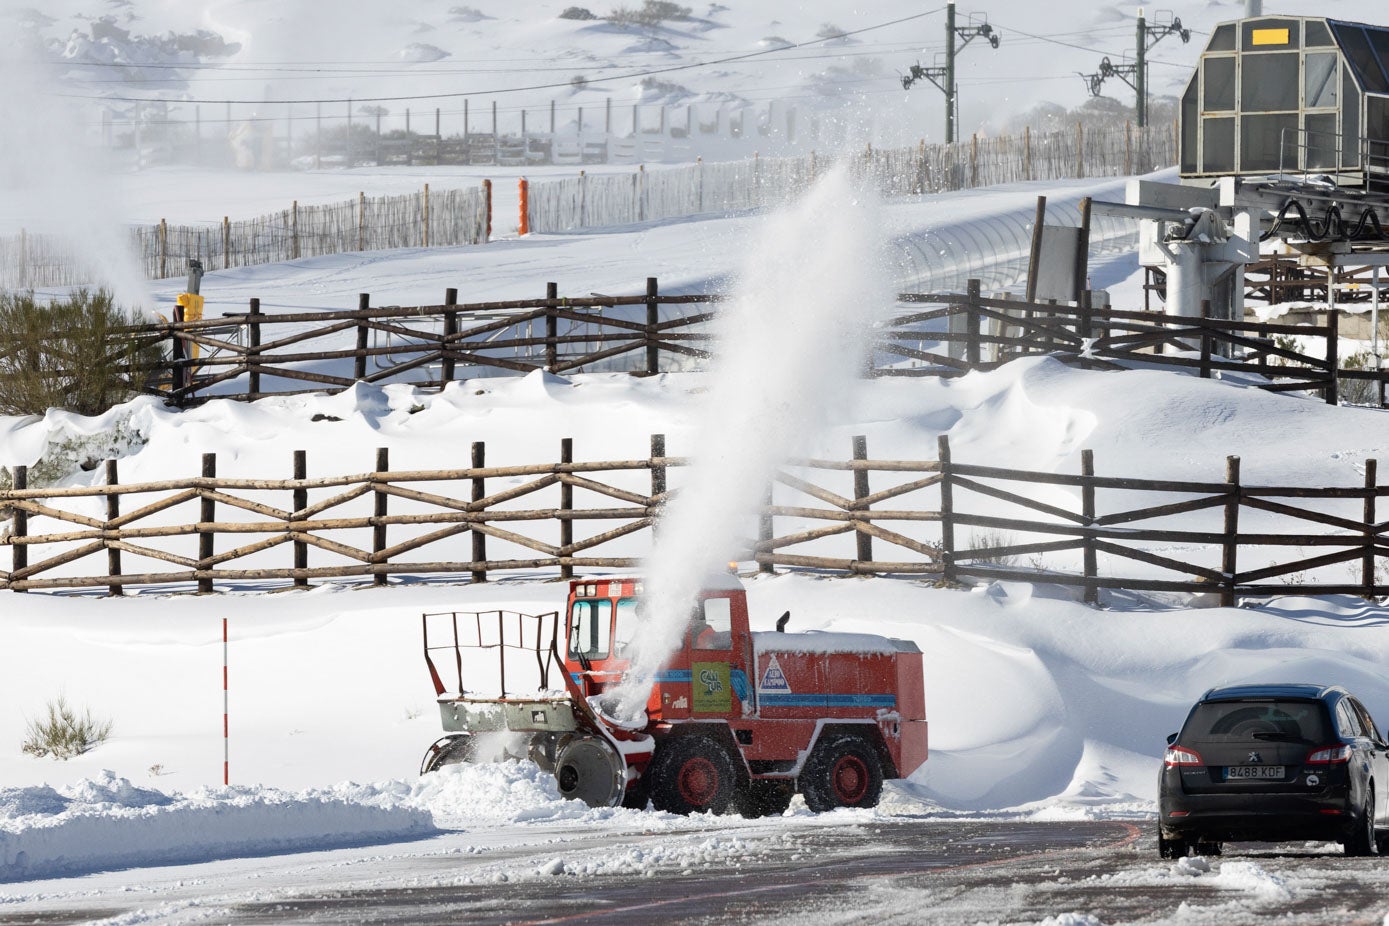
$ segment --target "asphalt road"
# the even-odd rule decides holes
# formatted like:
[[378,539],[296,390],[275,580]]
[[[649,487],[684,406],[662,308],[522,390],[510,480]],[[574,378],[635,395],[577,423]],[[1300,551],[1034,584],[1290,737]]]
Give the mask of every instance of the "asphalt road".
[[139,923],[322,924],[649,924],[655,922],[708,924],[1037,923],[1071,914],[1071,923],[1255,924],[1273,917],[1290,924],[1383,924],[1389,905],[1389,859],[1346,859],[1336,846],[1234,847],[1221,858],[1178,863],[1158,859],[1150,822],[1035,822],[907,819],[834,826],[781,820],[740,834],[749,849],[736,864],[712,862],[599,874],[497,878],[495,872],[533,870],[537,860],[583,857],[720,832],[717,826],[695,833],[570,833],[487,852],[485,867],[460,854],[381,846],[361,857],[302,867],[299,856],[242,860],[215,876],[222,863],[49,882],[28,897],[19,885],[0,885],[0,924],[65,924],[109,919]]

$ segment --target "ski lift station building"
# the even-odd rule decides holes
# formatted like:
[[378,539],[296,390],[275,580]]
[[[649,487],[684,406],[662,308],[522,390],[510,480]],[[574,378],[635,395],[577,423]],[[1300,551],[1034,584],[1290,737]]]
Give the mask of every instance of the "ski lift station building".
[[1180,174],[1187,179],[1314,172],[1331,176],[1337,186],[1389,190],[1389,28],[1315,17],[1267,16],[1223,23],[1215,28],[1181,100]]

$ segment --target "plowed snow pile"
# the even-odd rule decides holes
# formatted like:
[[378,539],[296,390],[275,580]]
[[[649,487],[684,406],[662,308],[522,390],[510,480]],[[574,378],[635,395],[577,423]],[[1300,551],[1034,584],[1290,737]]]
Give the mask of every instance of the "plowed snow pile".
[[421,837],[437,832],[427,811],[382,791],[348,787],[292,793],[264,787],[206,788],[185,795],[138,787],[108,771],[96,778],[57,788],[46,786],[0,789],[0,881],[40,878],[115,867],[186,863],[238,855],[330,848]]

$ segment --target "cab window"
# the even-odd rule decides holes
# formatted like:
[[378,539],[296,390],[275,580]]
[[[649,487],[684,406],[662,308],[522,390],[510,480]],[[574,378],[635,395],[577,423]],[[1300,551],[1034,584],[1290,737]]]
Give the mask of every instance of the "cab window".
[[615,656],[625,656],[636,634],[638,619],[636,598],[627,597],[617,600],[616,617],[614,624],[612,649]]
[[575,658],[582,656],[591,659],[607,658],[609,648],[613,606],[610,599],[580,600],[575,602],[571,611],[568,650],[568,655]]
[[727,598],[708,598],[703,601],[700,608],[696,613],[692,626],[693,648],[709,650],[728,650],[731,646],[731,601]]

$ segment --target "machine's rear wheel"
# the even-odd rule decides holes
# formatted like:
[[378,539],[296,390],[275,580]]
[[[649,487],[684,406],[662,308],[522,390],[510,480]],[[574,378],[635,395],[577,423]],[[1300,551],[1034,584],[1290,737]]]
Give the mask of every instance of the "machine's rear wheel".
[[876,751],[865,739],[857,735],[845,734],[822,739],[808,759],[800,777],[800,788],[810,810],[819,813],[842,807],[866,808],[876,806],[880,798],[883,781],[883,770]]
[[651,802],[657,809],[679,814],[704,813],[722,814],[728,810],[737,789],[737,774],[733,758],[725,748],[710,737],[698,734],[668,738],[658,746],[646,774]]
[[436,741],[429,749],[423,758],[420,770],[421,775],[428,774],[446,765],[461,764],[471,760],[473,744],[471,734],[462,733],[448,735]]

